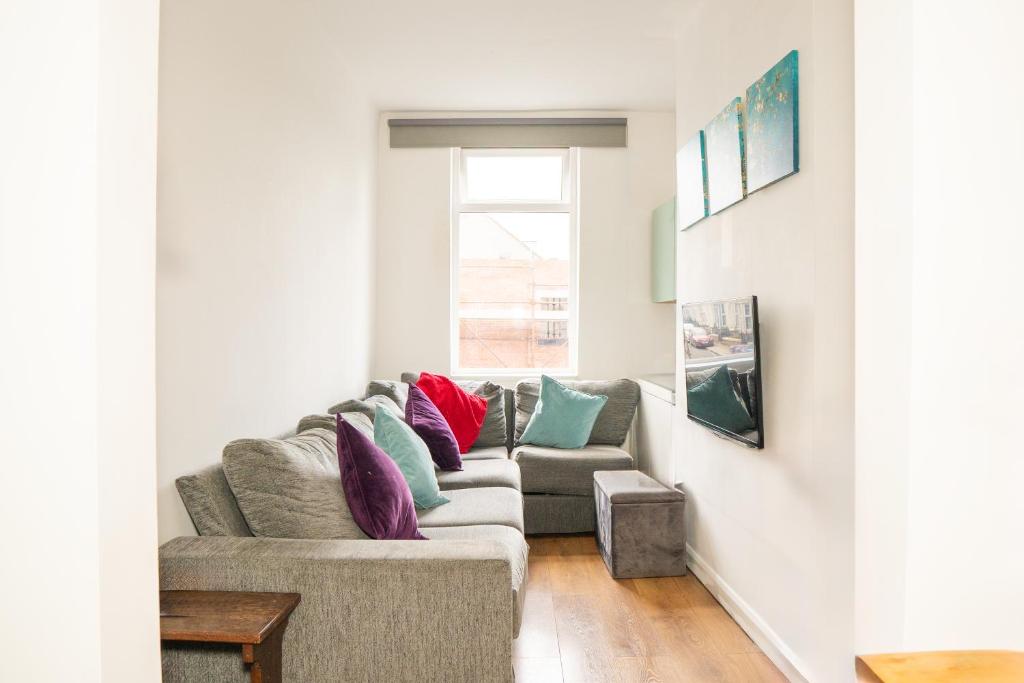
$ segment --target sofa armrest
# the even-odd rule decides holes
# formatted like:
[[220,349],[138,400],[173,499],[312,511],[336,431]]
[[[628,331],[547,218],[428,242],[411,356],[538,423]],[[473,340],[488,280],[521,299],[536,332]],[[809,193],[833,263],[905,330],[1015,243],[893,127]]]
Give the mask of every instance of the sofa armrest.
[[[510,598],[511,570],[501,544],[491,541],[441,541],[303,540],[242,537],[179,537],[160,547],[160,585],[162,590],[227,590],[300,593],[303,599],[291,617],[284,639],[284,681],[416,681],[512,681],[512,607]],[[172,646],[164,644],[164,681],[246,680],[236,653],[208,646]]]

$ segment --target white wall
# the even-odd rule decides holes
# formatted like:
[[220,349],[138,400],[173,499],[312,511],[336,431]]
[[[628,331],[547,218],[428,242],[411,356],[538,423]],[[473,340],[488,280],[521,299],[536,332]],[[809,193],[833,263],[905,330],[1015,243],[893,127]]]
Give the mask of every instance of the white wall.
[[[7,523],[1,577],[6,602],[0,621],[6,679],[22,681],[157,681],[160,675],[157,596],[153,346],[154,289],[157,2],[105,0],[98,2],[17,2],[0,4],[0,84],[7,106],[0,108],[0,342],[4,361],[0,388],[5,470],[0,480],[0,512]],[[54,651],[53,624],[69,634]]]
[[334,35],[342,13],[325,3],[178,0],[164,4],[161,17],[157,301],[159,505],[161,540],[195,532],[173,486],[174,478],[220,460],[222,447],[233,438],[278,435],[293,429],[298,419],[362,391],[369,374],[372,333],[373,239],[376,116],[369,102],[352,81],[337,50]]
[[[857,449],[858,476],[857,601],[857,651],[1024,648],[1024,591],[1020,588],[1024,569],[1024,470],[1018,424],[1024,369],[1016,357],[1024,330],[1024,310],[1020,303],[1020,254],[1024,252],[1018,196],[1024,175],[1019,161],[1024,151],[1024,135],[1014,119],[1024,106],[1024,95],[1013,79],[1024,54],[1017,29],[1024,18],[1020,3],[998,0],[961,4],[912,1],[878,3],[858,0],[858,110],[858,195],[857,243],[891,244],[909,257],[894,271],[886,248],[858,250]],[[894,376],[886,376],[886,357],[879,345],[860,341],[871,330],[884,330],[890,349],[910,362]],[[902,105],[912,96],[913,112],[898,111],[896,122],[871,111],[892,110],[894,92]],[[876,450],[879,424],[892,443]],[[873,167],[885,174],[886,184],[871,180]],[[899,46],[893,71],[887,46]],[[888,220],[870,207],[882,207],[898,220]]]
[[98,130],[99,162],[97,292],[98,380],[98,428],[102,681],[132,683],[159,679],[156,471],[155,294],[158,51],[159,3],[155,0],[101,0],[99,17],[100,59]]
[[693,3],[681,18],[676,60],[677,136],[679,146],[791,49],[800,50],[800,172],[681,233],[678,245],[678,298],[682,302],[756,294],[759,298],[766,449],[756,451],[719,439],[685,417],[685,387],[679,355],[675,428],[676,472],[689,494],[689,538],[699,575],[710,583],[790,677],[832,683],[853,679],[853,102],[852,1],[786,0],[746,3],[735,0],[705,0]]
[[911,359],[926,350],[911,347],[912,318],[912,136],[908,133],[915,125],[912,81],[911,0],[857,0],[856,5],[856,430],[856,648],[857,654],[903,650],[904,616],[908,575],[906,566],[909,421],[911,394]]
[[[673,306],[650,301],[650,211],[674,195],[674,121],[671,112],[625,112],[629,120],[629,146],[623,149],[582,149],[580,156],[580,322],[579,377],[608,378],[672,371]],[[448,149],[390,149],[386,119],[426,114],[381,114],[378,139],[379,160],[376,322],[374,376],[396,379],[402,371],[430,370],[449,374],[450,154]],[[588,115],[594,112],[575,112],[571,115]]]

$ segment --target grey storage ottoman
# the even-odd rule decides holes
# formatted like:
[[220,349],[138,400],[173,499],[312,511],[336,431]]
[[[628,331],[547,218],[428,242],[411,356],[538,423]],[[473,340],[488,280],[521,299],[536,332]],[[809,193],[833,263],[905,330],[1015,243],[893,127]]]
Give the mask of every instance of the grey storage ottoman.
[[597,521],[597,544],[608,569],[614,578],[633,578],[684,575],[686,571],[685,535],[684,517],[685,496],[681,491],[670,489],[637,470],[603,471],[593,473]]

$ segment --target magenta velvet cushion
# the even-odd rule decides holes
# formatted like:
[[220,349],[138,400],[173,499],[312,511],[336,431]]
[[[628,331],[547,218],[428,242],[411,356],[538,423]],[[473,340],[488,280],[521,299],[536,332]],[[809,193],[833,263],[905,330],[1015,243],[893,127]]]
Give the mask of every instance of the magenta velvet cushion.
[[389,456],[356,428],[338,414],[336,418],[337,438],[337,451],[343,489],[355,523],[371,538],[381,540],[427,540],[419,532],[412,494],[399,468]]
[[406,403],[406,422],[427,445],[433,460],[440,469],[450,471],[462,470],[462,461],[458,443],[448,423],[431,400],[420,388],[413,384],[409,384],[408,399]]

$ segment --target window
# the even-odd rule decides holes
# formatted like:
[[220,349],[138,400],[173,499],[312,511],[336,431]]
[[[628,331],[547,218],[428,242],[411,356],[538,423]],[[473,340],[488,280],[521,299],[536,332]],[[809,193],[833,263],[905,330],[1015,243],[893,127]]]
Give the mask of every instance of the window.
[[452,369],[458,375],[530,374],[542,369],[547,374],[576,374],[576,326],[577,298],[576,154],[574,149],[519,149],[515,150],[453,149],[452,168]]

